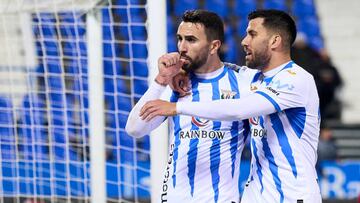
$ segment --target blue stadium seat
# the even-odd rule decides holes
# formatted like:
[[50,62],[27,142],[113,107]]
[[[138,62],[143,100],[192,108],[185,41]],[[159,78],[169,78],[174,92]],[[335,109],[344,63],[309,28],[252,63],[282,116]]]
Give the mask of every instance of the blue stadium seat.
[[224,61],[234,63],[236,63],[238,56],[237,57],[238,44],[236,43],[235,34],[235,33],[232,28],[233,27],[227,26],[225,30],[225,44],[224,49],[225,47]]
[[292,9],[291,9],[293,14],[299,18],[302,18],[306,16],[316,16],[316,7],[314,1],[315,0],[293,0]]
[[115,58],[108,58],[103,60],[104,64],[104,76],[107,77],[112,77],[121,71],[119,71],[121,68],[121,64],[119,60],[115,60]]
[[50,93],[48,94],[49,102],[49,107],[57,110],[60,109],[65,108],[64,105],[65,102],[63,97],[63,93],[59,92],[55,92],[57,93]]
[[41,40],[43,40],[43,43],[46,55],[49,56],[59,56],[59,45],[57,41],[56,43],[56,38],[48,39],[49,38],[45,38]]
[[16,159],[16,142],[14,132],[14,126],[15,128],[14,122],[13,111],[11,102],[8,98],[0,96],[0,142],[1,156],[3,160],[12,160]]
[[114,18],[119,18],[120,22],[125,23],[129,23],[128,13],[127,9],[122,7],[117,7],[119,8],[114,8],[113,7],[112,12],[114,16]]
[[118,78],[116,80],[116,93],[132,94],[131,93],[130,84],[130,80],[126,79]]
[[134,43],[132,43],[132,51],[133,53],[132,58],[141,59],[146,59],[148,56],[148,52],[146,44]]
[[47,118],[45,101],[39,96],[35,94],[25,95],[23,100],[20,120],[19,131],[19,149],[21,153],[22,158],[32,160],[37,159],[44,160],[48,160],[49,154],[49,143],[47,131]]
[[134,76],[141,77],[147,77],[148,75],[148,70],[147,63],[144,61],[133,61],[133,72]]
[[310,47],[311,47],[315,50],[318,51],[322,51],[320,50],[324,49],[324,41],[322,37],[320,36],[315,36],[311,37],[308,41],[310,42],[308,42]]
[[147,33],[145,25],[138,25],[134,26],[131,26],[131,32],[132,40],[146,41],[147,39]]
[[65,36],[69,38],[77,38],[83,36],[85,36],[86,32],[86,25],[85,16],[80,13],[72,12],[62,12],[58,14],[59,20],[64,23],[60,23],[60,32],[62,36]]
[[142,80],[138,79],[135,79],[133,80],[134,84],[134,93],[136,94],[143,95],[146,91],[148,87],[148,84],[146,79]]
[[125,42],[127,43],[117,44],[115,45],[119,48],[118,50],[120,51],[116,52],[117,56],[118,56],[122,58],[130,58],[130,49],[129,42]]
[[252,0],[234,0],[234,6],[233,11],[234,15],[238,16],[242,18],[247,19],[247,15],[251,12],[255,10],[257,8],[256,1]]
[[51,13],[42,13],[39,15],[39,18],[35,17],[33,19],[34,22],[38,24],[40,23],[41,25],[41,32],[42,36],[46,39],[53,39],[57,36],[56,29],[56,20],[55,16]]
[[173,20],[170,15],[169,17],[168,15],[167,20],[167,48],[168,52],[173,52],[177,51],[177,41],[176,37],[177,29],[174,24]]
[[319,21],[318,21],[317,17],[312,16],[310,17],[306,17],[299,19],[298,20],[298,30],[301,32],[305,33],[308,38],[310,38],[316,36],[321,36]]
[[167,40],[168,38],[167,48],[168,52],[174,52],[178,51],[177,45],[177,41],[175,37],[176,36],[168,36]]
[[119,35],[118,37],[123,40],[130,40],[130,34],[129,34],[131,30],[129,30],[128,25],[113,25],[114,29],[114,35],[115,35],[114,37],[118,35]]
[[131,23],[144,23],[145,25],[146,19],[146,9],[144,8],[130,8],[130,15]]
[[265,0],[263,5],[264,9],[274,9],[286,11],[288,10],[286,3],[286,1],[284,0]]
[[106,23],[105,22],[102,26],[103,32],[103,39],[107,41],[110,41],[115,39],[114,35],[115,33],[114,34],[115,24],[114,26],[110,25],[109,25]]
[[199,7],[199,1],[193,0],[175,0],[174,7],[174,12],[176,16],[182,16],[185,10],[196,9],[200,8]]
[[248,25],[248,21],[247,18],[242,18],[238,20],[237,25],[237,31],[238,35],[242,38],[246,36],[246,30]]
[[204,6],[206,10],[208,10],[212,11],[216,13],[223,18],[227,17],[229,13],[229,8],[227,2],[229,1],[217,0],[207,0],[203,3],[205,4]]
[[59,58],[46,58],[45,65],[44,63],[47,72],[50,73],[56,73],[60,74],[63,73],[63,68],[61,64],[62,62],[60,61],[60,56],[57,55]]
[[109,8],[103,7],[105,8],[101,9],[102,14],[102,18],[103,24],[109,25],[108,24],[112,23],[113,19],[111,15],[112,15],[111,9]]
[[105,102],[106,110],[114,111],[116,110],[115,97],[114,95],[105,95]]
[[122,95],[117,97],[117,108],[118,110],[122,110],[125,111],[130,112],[132,108],[131,104],[131,100],[130,96],[128,97]]
[[76,40],[72,41],[68,40],[63,42],[63,48],[62,46],[63,51],[63,55],[69,57],[74,58],[79,56],[79,53],[77,48],[77,44]]

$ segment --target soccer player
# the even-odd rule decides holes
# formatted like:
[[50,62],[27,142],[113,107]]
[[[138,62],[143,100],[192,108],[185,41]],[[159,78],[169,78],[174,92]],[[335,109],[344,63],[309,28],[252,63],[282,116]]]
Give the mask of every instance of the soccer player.
[[296,25],[290,16],[282,11],[272,10],[258,10],[249,14],[248,19],[247,35],[242,42],[246,55],[246,65],[250,68],[259,70],[252,79],[250,90],[255,93],[241,99],[191,102],[183,101],[171,103],[159,100],[152,101],[145,104],[141,111],[141,117],[146,120],[150,120],[153,116],[164,115],[174,115],[178,114],[199,117],[212,120],[237,120],[249,119],[251,127],[251,146],[252,150],[251,171],[242,199],[242,203],[263,202],[307,202],[312,203],[321,202],[321,197],[315,167],[316,162],[320,120],[319,115],[319,100],[314,80],[311,75],[292,61],[290,57],[290,48],[296,37]]
[[[161,195],[161,202],[182,203],[192,203],[205,202],[224,203],[239,202],[239,175],[241,155],[249,128],[245,128],[246,123],[237,119],[224,121],[218,120],[211,121],[200,117],[192,116],[179,115],[169,118],[170,146],[168,164],[165,173]],[[219,57],[219,51],[224,39],[224,26],[220,17],[214,13],[202,10],[186,11],[177,30],[178,48],[178,53],[171,53],[161,56],[158,61],[159,73],[147,91],[132,110],[127,121],[126,130],[131,136],[140,137],[148,133],[164,121],[164,117],[159,116],[148,122],[141,120],[139,113],[145,102],[158,98],[175,75],[183,68],[190,74],[191,86],[191,94],[180,98],[174,91],[169,101],[175,102],[179,101],[190,102],[220,100],[230,100],[244,97],[249,93],[248,88],[255,71],[250,69],[238,67],[237,72],[222,63]]]

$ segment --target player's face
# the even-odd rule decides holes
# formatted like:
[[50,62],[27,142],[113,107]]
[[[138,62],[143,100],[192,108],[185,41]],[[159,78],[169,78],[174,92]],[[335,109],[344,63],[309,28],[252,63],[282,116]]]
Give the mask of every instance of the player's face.
[[246,60],[246,66],[253,69],[257,69],[261,70],[267,66],[270,61],[271,55],[269,43],[270,38],[266,29],[262,24],[263,22],[263,18],[255,18],[249,22],[247,29],[247,36],[243,39],[242,44],[246,53],[245,62]]
[[181,56],[185,61],[183,68],[184,70],[193,72],[200,68],[207,63],[208,58],[210,50],[210,43],[207,39],[207,37],[205,33],[205,29],[203,25],[198,23],[183,22],[178,26],[177,37],[178,43],[177,41],[178,50]]

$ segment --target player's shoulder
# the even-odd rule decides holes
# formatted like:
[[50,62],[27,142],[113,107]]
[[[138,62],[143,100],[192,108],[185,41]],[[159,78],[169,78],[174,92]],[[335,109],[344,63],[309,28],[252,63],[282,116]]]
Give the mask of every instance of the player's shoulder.
[[315,82],[312,75],[296,64],[295,63],[290,67],[282,69],[279,73],[275,75],[270,84],[271,85],[273,89],[280,90],[287,90],[293,92],[299,92],[304,93],[310,90],[316,90]]
[[257,70],[248,68],[249,67],[243,66],[242,66],[235,64],[227,62],[224,62],[224,66],[230,70],[231,71],[233,71],[239,74],[253,75],[255,75],[256,72],[259,72]]
[[292,65],[290,67],[282,69],[275,77],[277,79],[283,80],[284,81],[295,82],[299,82],[303,83],[306,81],[313,81],[314,79],[312,75],[304,69],[295,63],[292,63]]

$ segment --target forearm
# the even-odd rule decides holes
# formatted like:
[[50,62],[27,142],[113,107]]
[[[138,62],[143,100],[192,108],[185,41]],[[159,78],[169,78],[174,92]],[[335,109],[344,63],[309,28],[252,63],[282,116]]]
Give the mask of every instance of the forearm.
[[261,95],[257,94],[252,94],[247,97],[240,99],[232,99],[220,100],[205,102],[178,102],[176,108],[177,113],[180,114],[198,117],[206,119],[215,120],[230,121],[247,119],[253,117],[270,114],[276,111],[273,105],[265,98]]
[[155,82],[153,82],[149,88],[133,108],[130,113],[126,124],[126,132],[130,135],[137,138],[145,135],[148,134],[157,127],[164,121],[165,117],[163,116],[158,116],[149,121],[142,120],[139,116],[140,111],[144,104],[148,101],[154,100],[155,99],[159,99],[166,88],[167,87],[159,85]]

